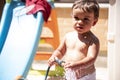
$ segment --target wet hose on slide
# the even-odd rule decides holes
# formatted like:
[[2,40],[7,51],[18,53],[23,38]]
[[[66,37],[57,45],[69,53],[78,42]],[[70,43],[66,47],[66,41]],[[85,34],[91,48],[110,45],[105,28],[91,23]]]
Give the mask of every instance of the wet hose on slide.
[[[55,61],[57,64],[58,62],[58,65],[62,66],[62,63],[65,63],[65,61],[59,60],[56,56]],[[43,80],[47,80],[47,76],[48,76],[50,70],[50,66],[49,65],[46,72],[45,79]]]

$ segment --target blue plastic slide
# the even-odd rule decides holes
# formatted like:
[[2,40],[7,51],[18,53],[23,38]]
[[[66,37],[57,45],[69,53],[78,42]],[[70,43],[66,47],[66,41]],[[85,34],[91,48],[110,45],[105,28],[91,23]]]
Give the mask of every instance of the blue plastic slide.
[[14,80],[18,77],[21,76],[22,78],[26,78],[27,75],[30,68],[35,55],[36,51],[40,36],[42,28],[43,22],[44,22],[43,17],[41,12],[36,13],[38,14],[26,15],[24,12],[25,4],[19,0],[14,0],[9,3],[6,3],[4,7],[3,14],[1,19],[0,28],[0,80]]

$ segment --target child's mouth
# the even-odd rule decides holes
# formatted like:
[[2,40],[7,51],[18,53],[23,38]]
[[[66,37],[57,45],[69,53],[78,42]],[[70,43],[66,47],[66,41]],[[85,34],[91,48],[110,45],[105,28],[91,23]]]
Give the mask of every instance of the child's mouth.
[[81,29],[83,29],[83,27],[78,27]]
[[81,26],[77,27],[79,29],[83,29],[83,27],[79,27]]

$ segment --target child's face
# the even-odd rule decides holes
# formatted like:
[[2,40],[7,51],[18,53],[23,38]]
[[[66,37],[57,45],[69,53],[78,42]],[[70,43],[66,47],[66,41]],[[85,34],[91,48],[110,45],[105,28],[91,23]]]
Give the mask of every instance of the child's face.
[[73,8],[72,16],[74,20],[74,25],[73,26],[74,28],[77,32],[82,34],[83,33],[90,31],[91,27],[95,25],[98,19],[95,19],[94,16],[94,12],[89,13],[87,12],[83,12],[83,10],[78,9],[80,8],[75,9]]

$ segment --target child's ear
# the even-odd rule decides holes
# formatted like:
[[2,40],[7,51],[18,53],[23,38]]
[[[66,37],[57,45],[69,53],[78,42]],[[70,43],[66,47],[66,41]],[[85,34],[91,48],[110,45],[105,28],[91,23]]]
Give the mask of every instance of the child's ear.
[[95,19],[93,23],[93,26],[95,26],[98,21],[98,19]]

